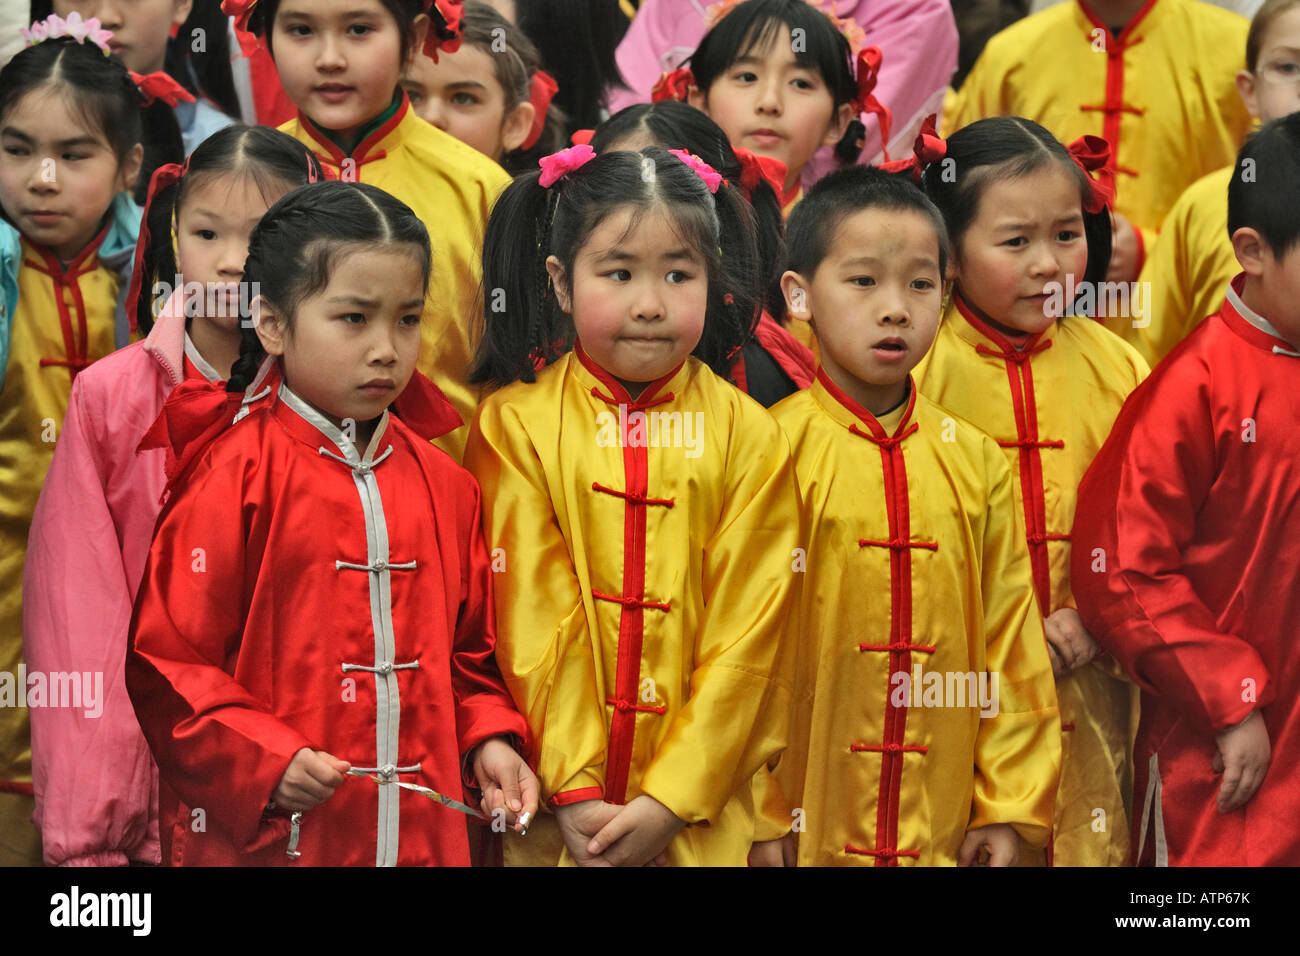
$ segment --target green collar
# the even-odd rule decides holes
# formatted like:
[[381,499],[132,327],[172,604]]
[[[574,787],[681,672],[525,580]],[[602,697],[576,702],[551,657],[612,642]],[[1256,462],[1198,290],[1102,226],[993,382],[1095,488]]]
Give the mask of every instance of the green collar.
[[346,155],[350,155],[353,149],[379,128],[392,119],[400,108],[404,98],[404,91],[399,87],[395,92],[392,102],[384,111],[366,124],[359,130],[351,144],[345,143],[337,131],[331,130],[317,124],[317,128]]

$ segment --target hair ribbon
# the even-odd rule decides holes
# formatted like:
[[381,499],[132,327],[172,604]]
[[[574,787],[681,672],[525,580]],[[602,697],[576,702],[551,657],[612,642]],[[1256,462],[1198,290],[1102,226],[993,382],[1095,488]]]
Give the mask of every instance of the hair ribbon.
[[518,148],[522,150],[531,149],[539,140],[545,127],[548,111],[553,98],[558,89],[556,81],[545,71],[540,69],[531,76],[528,101],[534,107],[534,115],[528,135]]
[[885,172],[896,173],[910,173],[912,179],[919,184],[925,169],[930,164],[945,158],[947,147],[946,140],[937,134],[936,124],[937,118],[936,114],[930,114],[923,122],[913,146],[913,155],[907,159],[882,163],[879,168]]
[[1083,206],[1087,212],[1095,214],[1114,204],[1114,186],[1092,176],[1092,171],[1105,169],[1111,156],[1109,143],[1103,138],[1091,135],[1084,135],[1072,142],[1067,148],[1071,158],[1083,171],[1090,184],[1090,194]]

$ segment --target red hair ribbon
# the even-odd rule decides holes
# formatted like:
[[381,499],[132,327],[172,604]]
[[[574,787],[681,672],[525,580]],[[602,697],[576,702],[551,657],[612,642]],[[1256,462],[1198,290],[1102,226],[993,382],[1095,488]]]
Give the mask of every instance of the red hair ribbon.
[[741,186],[748,197],[752,197],[753,191],[761,181],[766,181],[773,191],[779,202],[784,192],[784,185],[788,170],[785,164],[779,160],[764,156],[759,156],[744,147],[736,147],[734,151],[742,166]]
[[1104,169],[1110,161],[1110,147],[1107,141],[1099,136],[1083,135],[1067,146],[1072,159],[1084,172],[1090,184],[1090,194],[1084,205],[1085,211],[1095,214],[1112,205],[1114,198],[1114,186],[1092,177],[1091,171]]
[[556,81],[545,71],[537,70],[530,79],[529,100],[534,109],[533,121],[528,135],[518,149],[527,150],[536,145],[544,130],[548,111],[553,98],[558,89]]
[[430,17],[431,23],[425,38],[423,53],[437,63],[439,51],[454,53],[459,50],[462,41],[461,24],[463,13],[462,0],[425,0],[425,11]]
[[578,129],[570,136],[570,142],[574,145],[589,145],[595,133],[595,129]]
[[594,149],[587,144],[579,144],[541,158],[537,161],[541,171],[538,182],[541,187],[548,188],[560,179],[581,167],[596,157]]
[[883,54],[877,46],[869,46],[859,52],[856,63],[857,97],[853,102],[856,113],[869,112],[877,116],[881,137],[882,153],[885,161],[888,161],[888,144],[892,123],[892,112],[874,96],[873,91],[877,84],[879,70],[883,60]]
[[694,84],[693,75],[689,68],[680,67],[662,75],[651,90],[651,102],[656,103],[666,100],[674,100],[680,102],[686,102],[689,91]]
[[174,388],[165,401],[159,417],[145,434],[137,447],[137,452],[158,448],[166,450],[164,470],[169,486],[213,439],[230,426],[245,397],[241,392],[225,392],[225,382],[209,382],[205,379],[186,379]]
[[257,4],[257,0],[222,0],[221,7],[222,12],[233,19],[233,23],[242,54],[246,57],[251,57],[257,50],[259,43],[258,37],[250,28],[250,22]]
[[892,173],[910,173],[913,180],[919,184],[926,166],[942,159],[946,154],[946,140],[938,135],[936,127],[937,114],[930,114],[923,122],[913,147],[913,155],[906,160],[899,160],[882,163],[879,168],[884,171]]
[[723,183],[723,177],[706,162],[698,156],[683,149],[669,149],[668,152],[676,157],[693,170],[705,184],[711,194],[716,194],[718,187]]
[[128,70],[133,81],[148,105],[160,99],[173,108],[182,100],[194,103],[196,98],[167,73],[159,71],[144,75]]
[[150,237],[148,226],[149,215],[158,194],[181,180],[187,172],[188,158],[185,165],[170,163],[157,167],[150,180],[145,208],[141,221],[135,252],[131,279],[126,300],[126,306],[132,333],[138,331],[137,305],[142,285],[145,266],[143,259]]

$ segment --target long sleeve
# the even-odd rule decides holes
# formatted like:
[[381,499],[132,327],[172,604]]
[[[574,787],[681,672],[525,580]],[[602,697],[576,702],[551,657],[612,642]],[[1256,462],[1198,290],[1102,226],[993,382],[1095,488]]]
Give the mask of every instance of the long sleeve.
[[1044,846],[1050,834],[1061,763],[1060,720],[1042,620],[1033,591],[1029,557],[1012,487],[1012,474],[992,441],[986,443],[986,460],[992,481],[983,540],[982,586],[987,672],[997,676],[996,692],[997,714],[981,718],[975,749],[975,772],[971,828],[995,824],[1011,824],[1030,845]]
[[[1224,631],[1188,576],[1200,512],[1217,478],[1222,450],[1216,447],[1209,373],[1190,355],[1177,365],[1166,362],[1128,400],[1111,434],[1081,483],[1073,533],[1072,584],[1085,626],[1143,689],[1165,700],[1204,733],[1214,733],[1240,722],[1255,707],[1270,704],[1275,693],[1269,672],[1257,649],[1240,635]],[[1254,699],[1243,693],[1243,674],[1254,679]]]
[[515,709],[495,661],[496,633],[491,570],[480,521],[480,491],[474,485],[463,536],[466,572],[461,599],[461,613],[456,622],[452,663],[452,684],[456,702],[458,746],[462,756],[489,737],[515,734],[522,740],[527,737],[526,721]]
[[235,663],[248,668],[270,666],[239,653],[260,555],[246,545],[250,526],[257,518],[257,503],[245,501],[247,459],[231,457],[216,465],[201,461],[188,481],[179,487],[160,518],[132,623],[132,645],[126,663],[126,684],[163,779],[188,807],[204,809],[207,827],[225,833],[241,853],[260,848],[283,836],[283,820],[262,820],[265,807],[297,750],[315,744],[272,714],[272,702],[253,696],[240,682]]
[[640,788],[691,824],[715,819],[732,795],[788,744],[793,657],[783,650],[786,622],[795,594],[792,554],[800,541],[800,521],[794,472],[786,442],[774,420],[765,416],[742,419],[732,440],[734,459],[728,462],[724,512],[703,546],[704,611],[696,635],[689,698],[674,717],[642,779]]
[[44,707],[31,709],[36,822],[41,831],[45,863],[52,865],[124,866],[133,861],[157,862],[157,843],[150,839],[154,781],[153,761],[126,691],[123,672],[132,607],[131,587],[105,489],[106,465],[100,453],[102,442],[94,419],[95,399],[87,400],[83,377],[73,383],[67,414],[32,522],[24,579],[24,657],[31,672],[80,674],[84,707]]
[[490,401],[479,409],[466,451],[465,464],[478,481],[483,495],[483,523],[493,562],[496,617],[500,638],[496,654],[505,681],[533,736],[530,760],[541,781],[543,799],[564,803],[603,796],[607,730],[587,616],[573,558],[555,519],[554,506],[527,431],[512,409],[501,409]]

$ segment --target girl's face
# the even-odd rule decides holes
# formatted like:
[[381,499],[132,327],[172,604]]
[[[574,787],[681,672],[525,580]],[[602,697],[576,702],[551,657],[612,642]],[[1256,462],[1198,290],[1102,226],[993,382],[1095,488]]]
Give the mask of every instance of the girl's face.
[[614,211],[595,229],[576,256],[571,281],[554,255],[546,261],[560,307],[572,317],[579,340],[593,360],[637,395],[644,385],[671,372],[689,356],[702,336],[707,306],[708,276],[704,258],[681,239],[663,207],[639,211],[640,218],[631,232],[634,210],[629,207]]
[[427,56],[414,57],[402,80],[416,115],[498,162],[504,155],[520,146],[530,130],[534,114],[534,107],[526,101],[507,112],[504,92],[499,84],[491,53],[479,47],[464,45],[454,54],[441,53],[437,65]]
[[343,254],[333,265],[326,288],[300,302],[291,322],[258,299],[257,333],[268,353],[280,356],[288,387],[343,429],[345,418],[361,424],[379,416],[404,390],[415,369],[421,341],[420,319],[424,303],[424,273],[411,246],[367,243]]
[[290,184],[282,183],[276,195],[264,197],[252,176],[242,175],[235,179],[218,174],[204,176],[196,185],[188,189],[177,217],[176,233],[178,267],[186,283],[196,282],[203,285],[206,293],[203,314],[191,317],[194,322],[204,322],[223,334],[238,336],[240,288],[251,232],[272,203],[290,189]]
[[[277,10],[272,37],[276,67],[285,90],[301,111],[319,125],[351,139],[361,127],[388,108],[399,79],[404,54],[397,22],[379,0],[285,0]],[[421,42],[429,20],[422,15],[417,20],[417,43]]]
[[[1051,298],[1061,301],[1067,275],[1074,275],[1076,284],[1083,279],[1088,254],[1078,180],[1060,164],[1054,163],[1013,179],[993,179],[984,187],[975,219],[958,242],[954,276],[963,298],[984,318],[1003,331],[1040,333],[1061,316],[1048,308]],[[1054,297],[1052,283],[1059,284]]]
[[64,262],[75,258],[101,229],[103,219],[117,192],[134,187],[143,159],[143,146],[136,144],[121,163],[101,132],[87,128],[82,118],[56,86],[46,84],[29,92],[14,103],[0,125],[0,204],[11,222],[30,240],[50,248]]
[[780,160],[787,166],[786,187],[788,191],[798,180],[804,166],[821,146],[838,143],[853,115],[849,104],[836,107],[830,90],[817,68],[800,66],[786,36],[778,32],[764,47],[750,49],[717,78],[707,91],[691,90],[689,103],[707,114],[725,131],[733,147],[746,147],[756,154]]
[[98,18],[103,29],[111,30],[114,35],[109,42],[111,50],[131,69],[142,74],[162,70],[171,29],[182,25],[189,16],[193,5],[192,0],[54,0],[53,7],[55,13],[64,18],[76,11],[83,19]]
[[1239,71],[1236,80],[1238,89],[1249,112],[1265,123],[1282,118],[1300,110],[1300,6],[1295,6],[1278,15],[1269,26],[1262,40],[1255,72]]

